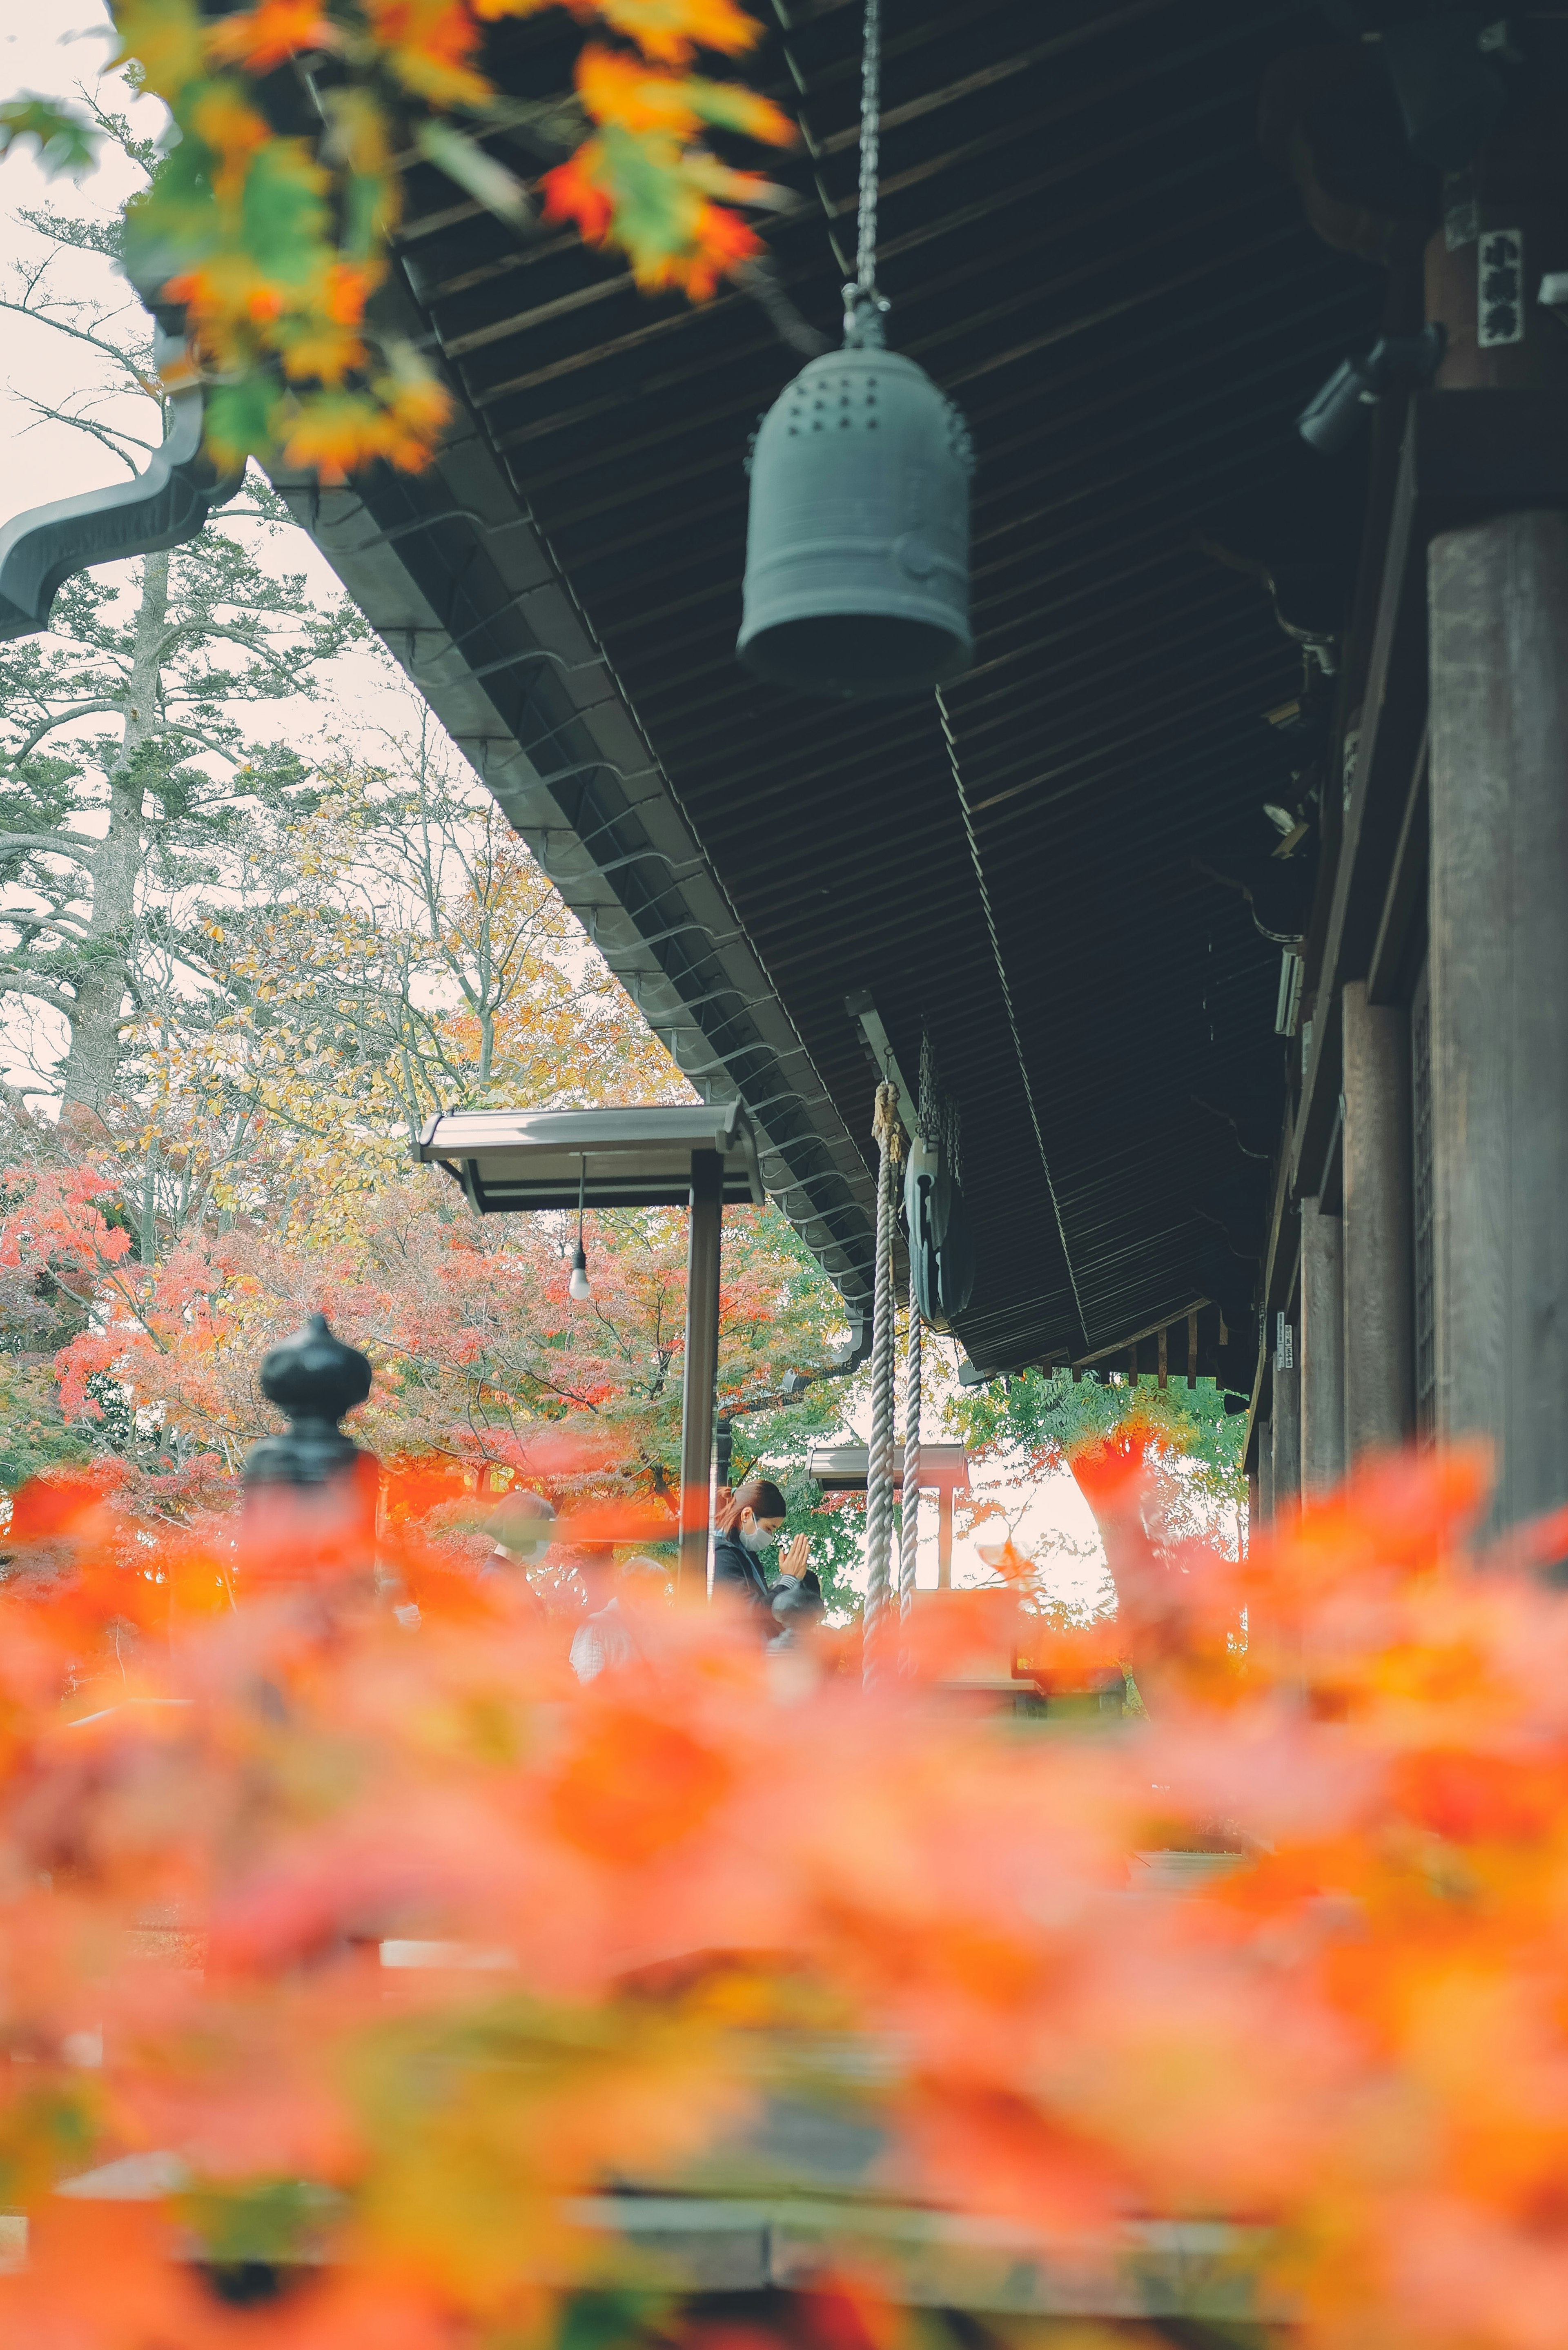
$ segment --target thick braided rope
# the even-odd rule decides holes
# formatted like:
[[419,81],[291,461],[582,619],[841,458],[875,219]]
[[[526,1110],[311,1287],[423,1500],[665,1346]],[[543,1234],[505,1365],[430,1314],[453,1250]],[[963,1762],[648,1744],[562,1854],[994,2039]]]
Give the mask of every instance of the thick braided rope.
[[880,72],[880,0],[866,0],[863,42],[863,80],[860,123],[857,271],[857,282],[861,292],[875,296],[879,164]]
[[911,1263],[906,1360],[905,1419],[899,1575],[899,1615],[907,1619],[913,1607],[916,1586],[920,1482],[922,1336]]
[[877,1677],[889,1601],[889,1576],[893,1502],[894,1297],[892,1273],[893,1190],[899,1133],[896,1088],[886,1084],[878,1087],[874,1130],[879,1148],[872,1355],[872,1423],[867,1468],[867,1581],[863,1624],[863,1671],[867,1683]]

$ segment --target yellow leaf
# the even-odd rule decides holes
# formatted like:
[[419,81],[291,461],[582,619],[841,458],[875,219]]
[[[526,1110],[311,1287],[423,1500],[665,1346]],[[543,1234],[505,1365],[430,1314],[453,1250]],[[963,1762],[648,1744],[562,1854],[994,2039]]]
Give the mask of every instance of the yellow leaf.
[[112,12],[121,45],[113,62],[117,65],[134,60],[140,68],[146,89],[171,103],[203,72],[205,33],[199,10],[192,0],[119,0]]

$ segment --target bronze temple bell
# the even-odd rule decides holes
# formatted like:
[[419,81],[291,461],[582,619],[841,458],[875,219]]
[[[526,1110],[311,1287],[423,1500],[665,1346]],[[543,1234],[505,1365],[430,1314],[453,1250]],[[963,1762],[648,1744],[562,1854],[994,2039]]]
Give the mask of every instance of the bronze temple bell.
[[925,692],[964,673],[973,655],[969,616],[969,485],[975,461],[963,415],[913,360],[883,348],[880,304],[852,300],[846,348],[813,359],[774,402],[757,432],[750,461],[749,533],[738,657],[757,676],[803,691],[846,697]]

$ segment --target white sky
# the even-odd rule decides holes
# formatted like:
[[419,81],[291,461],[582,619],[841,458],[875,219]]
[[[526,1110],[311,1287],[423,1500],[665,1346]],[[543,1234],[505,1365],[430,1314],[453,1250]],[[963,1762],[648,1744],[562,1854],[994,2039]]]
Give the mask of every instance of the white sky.
[[[16,392],[56,403],[81,386],[92,359],[59,334],[0,313],[0,523],[28,507],[126,478],[109,450],[66,425],[36,423]],[[68,98],[78,81],[90,84],[110,52],[107,11],[94,0],[0,0],[0,94]],[[1000,1461],[976,1472],[975,1497],[1001,1500],[1018,1547],[1026,1553],[1059,1541],[1073,1547],[1054,1561],[1048,1581],[1063,1599],[1095,1604],[1109,1592],[1103,1555],[1091,1514],[1070,1474],[1061,1472],[1023,1492],[1009,1481],[1016,1465]],[[80,184],[44,179],[30,144],[0,163],[0,269],[36,249],[36,238],[16,217],[21,211],[57,208],[113,211],[139,182],[121,159],[109,158]],[[372,656],[356,653],[331,665],[320,723],[343,732],[408,726],[410,698]],[[337,593],[335,575],[303,533],[290,535],[272,560],[293,572],[304,571],[311,591],[327,602]],[[102,292],[109,274],[95,257],[67,255],[53,264],[53,282],[60,290],[88,297]],[[297,735],[298,712],[282,703],[248,709],[244,722],[254,737]],[[960,1535],[954,1544],[954,1583],[968,1586],[993,1579],[971,1536]],[[936,1504],[931,1498],[922,1507],[921,1585],[936,1584]],[[144,100],[133,119],[151,136],[160,128],[162,108]],[[140,401],[128,399],[120,421],[145,434]],[[999,1542],[1005,1526],[996,1520],[978,1529],[981,1543]]]

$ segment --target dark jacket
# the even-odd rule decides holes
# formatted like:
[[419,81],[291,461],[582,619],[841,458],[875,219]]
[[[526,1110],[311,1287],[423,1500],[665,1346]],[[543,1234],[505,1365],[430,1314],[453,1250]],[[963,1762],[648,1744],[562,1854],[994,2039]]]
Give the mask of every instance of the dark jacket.
[[742,1599],[761,1613],[771,1617],[772,1594],[761,1557],[748,1550],[736,1532],[716,1535],[713,1546],[713,1595]]
[[824,1613],[824,1603],[819,1576],[809,1567],[798,1577],[784,1577],[771,1589],[771,1611],[783,1637],[797,1635],[815,1627]]

